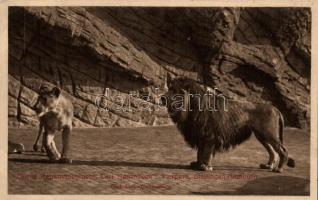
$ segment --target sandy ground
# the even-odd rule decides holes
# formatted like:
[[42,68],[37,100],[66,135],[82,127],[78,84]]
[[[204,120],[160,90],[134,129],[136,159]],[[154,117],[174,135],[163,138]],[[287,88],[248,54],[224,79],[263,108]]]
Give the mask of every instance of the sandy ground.
[[[195,151],[189,148],[175,127],[150,127],[145,128],[77,129],[73,131],[71,155],[73,159],[73,164],[65,164],[49,163],[45,153],[32,151],[32,145],[37,133],[37,129],[9,129],[9,137],[11,141],[24,143],[27,151],[23,154],[9,154],[8,171],[8,194],[180,194],[215,195],[309,195],[310,138],[309,131],[289,128],[285,129],[285,145],[289,151],[289,155],[296,160],[296,168],[285,167],[285,171],[281,174],[274,173],[267,170],[259,169],[259,164],[267,162],[268,156],[266,152],[253,136],[251,139],[229,152],[217,155],[213,160],[214,172],[202,172],[189,169],[189,163],[197,158]],[[59,149],[61,142],[61,134],[58,134],[56,139]]]

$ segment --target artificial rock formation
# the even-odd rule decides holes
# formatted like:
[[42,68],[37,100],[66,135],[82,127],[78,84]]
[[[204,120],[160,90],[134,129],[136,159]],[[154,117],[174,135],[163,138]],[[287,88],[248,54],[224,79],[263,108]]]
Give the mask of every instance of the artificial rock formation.
[[171,123],[165,110],[160,108],[158,101],[160,95],[166,90],[165,85],[167,74],[174,76],[185,76],[221,91],[236,100],[270,103],[278,107],[282,112],[289,126],[302,127],[308,126],[310,117],[311,13],[308,8],[155,8],[115,7],[10,7],[9,15],[9,126],[36,126],[38,122],[32,107],[36,100],[41,85],[58,86],[63,89],[63,94],[72,99],[75,109],[74,127],[115,127],[165,125]]

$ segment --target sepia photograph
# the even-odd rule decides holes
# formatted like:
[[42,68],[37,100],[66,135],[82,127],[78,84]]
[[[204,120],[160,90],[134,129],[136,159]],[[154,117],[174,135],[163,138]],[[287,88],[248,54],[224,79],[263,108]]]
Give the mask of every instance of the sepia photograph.
[[8,76],[7,96],[8,108],[7,195],[182,195],[197,196],[234,195],[299,196],[308,197],[317,191],[311,191],[311,112],[318,112],[311,109],[312,41],[312,7],[188,7],[114,6],[8,6]]

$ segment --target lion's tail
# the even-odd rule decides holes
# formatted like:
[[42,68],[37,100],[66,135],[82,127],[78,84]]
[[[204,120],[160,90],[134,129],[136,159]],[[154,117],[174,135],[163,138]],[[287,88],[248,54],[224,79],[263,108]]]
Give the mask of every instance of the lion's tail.
[[295,167],[295,162],[292,158],[288,157],[287,166],[293,168]]
[[281,144],[283,144],[283,140],[284,128],[284,120],[282,115],[280,111],[278,111],[279,115],[279,137]]
[[[281,144],[282,145],[283,145],[283,140],[284,124],[284,120],[282,115],[281,112],[278,111],[279,115],[279,137]],[[295,162],[292,158],[288,157],[287,166],[293,168],[295,167]],[[285,151],[286,151],[284,147],[282,146],[283,147]]]

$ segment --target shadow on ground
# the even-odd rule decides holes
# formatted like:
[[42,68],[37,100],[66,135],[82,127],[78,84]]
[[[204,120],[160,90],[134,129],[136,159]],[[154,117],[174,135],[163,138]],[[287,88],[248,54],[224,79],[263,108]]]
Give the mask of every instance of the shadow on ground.
[[[187,169],[191,170],[189,165],[174,164],[162,163],[150,163],[140,162],[118,161],[99,161],[77,160],[73,160],[72,164],[70,165],[81,165],[94,166],[125,167],[137,167],[154,168],[175,169]],[[56,164],[59,162],[53,162],[47,159],[29,159],[13,158],[9,158],[9,161],[14,162],[26,163],[30,163],[34,164],[36,163],[40,164],[41,163],[46,164],[50,163],[52,164]],[[264,169],[260,169],[252,167],[230,166],[213,166],[213,170],[241,170],[246,171],[244,170],[255,171],[265,171]]]
[[[307,179],[297,177],[289,176],[273,176],[267,177],[260,178],[250,181],[239,189],[235,191],[224,191],[202,192],[192,192],[193,194],[202,195],[242,195],[240,194],[249,195],[287,195],[285,194],[292,195],[310,195],[309,188],[310,190],[310,181]],[[274,191],[273,188],[278,188]]]

